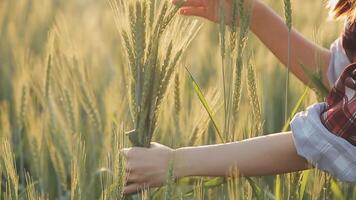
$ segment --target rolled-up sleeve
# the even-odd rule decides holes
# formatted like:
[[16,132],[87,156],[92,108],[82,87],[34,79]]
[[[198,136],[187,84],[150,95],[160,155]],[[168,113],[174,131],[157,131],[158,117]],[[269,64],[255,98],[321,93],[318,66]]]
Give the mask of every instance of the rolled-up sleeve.
[[356,182],[356,147],[351,144],[342,138],[334,135],[325,128],[320,119],[320,114],[326,107],[326,103],[317,103],[309,107],[304,111],[297,114],[295,116],[291,122],[291,127],[293,135],[293,138],[296,148],[298,154],[308,160],[308,162],[319,169],[327,171],[336,178],[342,181],[352,182]]
[[333,86],[338,78],[341,74],[345,67],[349,65],[351,63],[346,54],[343,48],[341,38],[340,38],[331,44],[330,48],[331,56],[328,68],[327,75],[328,80],[331,88]]

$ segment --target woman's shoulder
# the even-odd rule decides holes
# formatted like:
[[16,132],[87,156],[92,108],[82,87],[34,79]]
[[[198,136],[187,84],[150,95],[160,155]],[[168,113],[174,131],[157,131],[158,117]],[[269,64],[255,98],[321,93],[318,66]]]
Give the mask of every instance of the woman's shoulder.
[[345,68],[347,66],[351,63],[343,47],[341,38],[339,38],[333,42],[330,47],[331,57],[328,69],[328,79],[331,87],[333,86],[340,75]]

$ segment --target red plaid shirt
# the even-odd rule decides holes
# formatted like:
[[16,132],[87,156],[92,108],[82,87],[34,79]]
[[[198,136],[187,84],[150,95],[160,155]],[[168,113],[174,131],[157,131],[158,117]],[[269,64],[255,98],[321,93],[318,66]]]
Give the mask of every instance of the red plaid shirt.
[[[345,139],[356,147],[356,90],[356,63],[353,63],[345,68],[345,69],[330,92],[327,98],[327,107],[325,111],[321,115],[321,120],[325,126],[328,130],[336,135]],[[353,96],[347,97],[346,91],[346,87],[353,90]]]

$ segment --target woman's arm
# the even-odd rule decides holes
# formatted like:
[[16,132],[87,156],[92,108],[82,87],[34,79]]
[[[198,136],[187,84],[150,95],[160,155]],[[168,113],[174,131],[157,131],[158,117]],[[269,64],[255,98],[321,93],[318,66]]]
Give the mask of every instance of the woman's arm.
[[[287,66],[288,60],[288,29],[281,17],[277,15],[274,11],[261,1],[256,0],[253,8],[253,12],[251,20],[250,28],[256,35],[286,67]],[[300,66],[303,65],[310,69],[315,70],[320,66],[322,73],[324,84],[327,88],[329,85],[327,75],[327,69],[330,59],[330,51],[312,42],[293,29],[291,32],[291,43],[290,71],[294,74],[303,82],[308,85],[309,79]]]
[[[288,29],[283,19],[279,16],[270,8],[266,4],[259,0],[245,0],[245,6],[251,8],[252,12],[252,17],[250,23],[250,28],[255,34],[286,67],[288,63]],[[301,67],[301,64],[314,71],[319,66],[320,66],[322,73],[324,84],[327,88],[329,85],[327,79],[327,68],[329,64],[330,56],[330,51],[312,42],[293,29],[291,32],[291,44],[290,71],[294,74],[303,82],[308,85],[309,79]],[[181,14],[188,16],[197,16],[205,18],[214,22],[218,22],[219,10],[219,0],[186,0],[186,2],[181,9]],[[231,22],[231,0],[225,0],[225,7],[227,11],[227,22]],[[178,0],[173,0],[173,3],[180,1]]]
[[232,143],[193,147],[189,147],[181,148],[176,150],[176,162],[175,169],[178,177],[189,176],[225,176],[232,167],[236,167],[243,176],[260,176],[277,174],[302,170],[307,169],[309,165],[305,159],[297,154],[291,132],[288,133],[281,133],[258,137]]
[[125,188],[125,193],[130,193],[135,192],[144,186],[148,186],[152,187],[164,184],[170,161],[174,156],[174,173],[176,177],[193,176],[226,176],[232,167],[236,167],[243,176],[259,176],[276,174],[303,170],[309,168],[308,162],[297,154],[293,140],[292,132],[267,135],[232,143],[192,147],[186,147],[173,150],[165,146],[155,143],[150,149],[142,148],[133,148],[123,150],[127,158],[128,184]]

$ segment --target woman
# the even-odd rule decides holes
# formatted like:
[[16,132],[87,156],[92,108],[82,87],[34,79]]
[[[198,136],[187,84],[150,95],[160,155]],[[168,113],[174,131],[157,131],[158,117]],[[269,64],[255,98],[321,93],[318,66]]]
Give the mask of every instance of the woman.
[[[174,159],[174,177],[195,176],[225,176],[232,167],[236,167],[243,176],[257,176],[270,175],[304,170],[314,166],[327,171],[337,178],[346,181],[356,181],[356,147],[346,138],[336,132],[332,132],[339,124],[331,123],[325,111],[330,105],[325,103],[311,105],[305,112],[298,113],[291,122],[292,132],[278,133],[249,139],[232,143],[173,149],[157,143],[153,143],[150,148],[131,148],[122,150],[127,159],[128,183],[125,188],[125,193],[135,192],[143,187],[154,187],[164,184],[170,161]],[[356,20],[356,2],[352,0],[330,1],[333,15],[337,18],[346,18],[347,23],[343,35],[332,44],[330,50],[325,49],[310,41],[294,30],[291,33],[291,51],[290,70],[302,81],[307,84],[309,79],[300,66],[303,65],[315,70],[316,66],[321,66],[324,84],[332,88],[338,78],[349,64],[356,62],[356,32],[355,28]],[[288,59],[288,30],[284,23],[283,19],[279,16],[260,0],[245,0],[245,6],[251,6],[252,14],[250,29],[274,54],[282,63],[286,64]],[[183,15],[190,16],[200,16],[215,22],[218,21],[219,0],[187,0],[179,12]],[[351,87],[350,102],[356,105],[355,88]],[[352,134],[356,134],[355,119],[351,127],[343,127]],[[231,10],[231,0],[226,0],[225,5],[226,11]],[[228,11],[227,22],[231,18]],[[356,117],[355,108],[352,115]],[[321,60],[315,60],[316,56]]]

